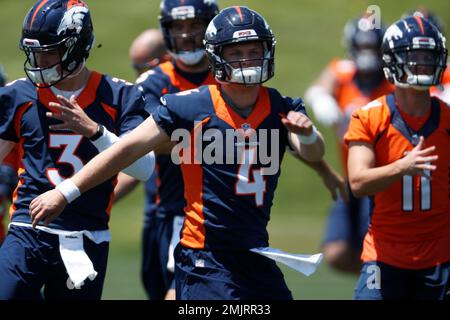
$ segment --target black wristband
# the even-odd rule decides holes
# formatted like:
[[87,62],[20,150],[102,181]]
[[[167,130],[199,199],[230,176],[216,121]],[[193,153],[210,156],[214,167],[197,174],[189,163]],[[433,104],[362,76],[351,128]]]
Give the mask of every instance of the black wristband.
[[99,138],[103,136],[104,130],[104,126],[99,124],[98,123],[98,128],[96,133],[92,136],[89,139],[89,140],[94,141],[98,140]]

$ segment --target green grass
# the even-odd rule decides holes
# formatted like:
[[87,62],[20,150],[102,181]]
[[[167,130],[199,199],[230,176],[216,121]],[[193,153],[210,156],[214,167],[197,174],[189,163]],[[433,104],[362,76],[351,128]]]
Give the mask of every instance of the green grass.
[[[340,44],[343,25],[347,20],[361,14],[370,3],[380,5],[382,18],[387,23],[392,23],[404,12],[415,7],[425,1],[368,1],[358,0],[344,1],[322,0],[239,1],[221,0],[220,4],[222,8],[233,5],[246,5],[262,13],[269,22],[277,38],[276,61],[276,77],[268,83],[285,94],[293,96],[302,96],[307,87],[332,57],[344,55],[344,51]],[[331,199],[317,175],[290,157],[286,156],[273,208],[269,229],[272,246],[287,251],[299,253],[317,253],[323,232],[327,209],[331,204]],[[92,13],[97,44],[103,45],[92,50],[88,63],[88,67],[129,80],[135,79],[128,58],[128,48],[133,38],[146,27],[157,27],[159,1],[137,0],[124,1],[116,0],[88,0]],[[141,186],[126,199],[113,208],[111,223],[113,238],[103,299],[146,299],[139,280],[141,228],[142,224],[143,192]],[[351,299],[357,277],[336,273],[323,263],[315,275],[306,277],[287,268],[282,267],[289,285],[296,299]],[[24,55],[17,49],[22,21],[28,9],[35,2],[30,0],[0,0],[0,28],[1,32],[0,53],[0,62],[4,65],[10,80],[24,76],[23,69]],[[445,0],[427,0],[427,6],[439,15],[450,30],[450,2]],[[326,159],[338,169],[338,159],[333,134],[329,129],[320,127],[325,136],[327,145]]]

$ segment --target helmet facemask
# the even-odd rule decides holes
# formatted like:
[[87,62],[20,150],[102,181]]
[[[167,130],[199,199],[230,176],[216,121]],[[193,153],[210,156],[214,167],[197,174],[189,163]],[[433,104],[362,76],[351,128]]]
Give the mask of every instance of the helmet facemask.
[[382,57],[386,65],[384,69],[387,78],[397,86],[403,88],[412,88],[418,90],[427,90],[432,86],[439,85],[444,71],[446,67],[447,53],[445,49],[440,50],[420,49],[407,50],[396,50],[391,54],[386,54]]
[[[51,45],[39,45],[38,40],[28,39],[22,39],[21,48],[26,53],[26,60],[24,64],[25,71],[29,79],[38,87],[49,87],[58,83],[72,74],[84,60],[80,61],[76,61],[73,57],[78,39],[73,36]],[[55,62],[48,65],[42,66],[39,65],[40,55],[47,55],[55,58]]]
[[[179,60],[186,65],[191,66],[198,65],[205,56],[205,52],[202,41],[206,30],[206,22],[203,29],[189,33],[183,32],[178,33],[174,30],[173,25],[177,20],[167,24],[166,28],[166,38],[170,45],[168,47],[170,48],[169,53],[174,59]],[[203,23],[203,20],[197,19],[199,22]],[[198,22],[194,22],[194,24]]]
[[[263,46],[263,54],[261,58],[253,59],[225,60],[223,57],[223,46],[214,48],[214,46],[207,46],[208,53],[213,63],[213,70],[217,80],[223,83],[230,83],[246,85],[256,85],[261,84],[269,80],[273,76],[274,56],[274,48],[270,49],[266,41],[260,41]],[[238,43],[246,43],[242,41]]]

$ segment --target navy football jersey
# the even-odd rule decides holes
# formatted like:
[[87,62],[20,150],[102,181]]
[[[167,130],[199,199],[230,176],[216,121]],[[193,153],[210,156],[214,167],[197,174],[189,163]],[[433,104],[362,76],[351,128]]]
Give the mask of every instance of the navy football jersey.
[[[2,111],[0,121],[0,138],[18,143],[21,160],[18,173],[19,182],[14,194],[10,212],[12,221],[30,223],[29,208],[30,202],[39,195],[53,188],[63,180],[72,176],[99,152],[87,138],[67,130],[52,130],[48,127],[61,121],[46,117],[46,112],[51,111],[59,112],[49,107],[49,102],[59,102],[50,88],[37,88],[27,79],[20,79],[0,89],[0,107]],[[94,121],[103,125],[110,131],[119,136],[133,129],[141,123],[147,115],[145,111],[145,98],[137,87],[116,78],[92,72],[87,84],[77,98],[77,101],[86,114]],[[62,214],[49,225],[53,228],[67,230],[102,230],[107,229],[116,178],[115,176],[102,184],[82,194],[78,199],[67,205]]]
[[[153,70],[149,70],[140,77],[137,82],[142,87],[147,103],[149,113],[160,104],[160,99],[164,94],[171,93],[175,93],[196,88],[202,85],[215,84],[216,82],[209,70],[198,74],[188,74],[184,73],[176,67],[172,61],[169,61],[161,64]],[[157,211],[158,217],[165,217],[184,214],[183,210],[185,205],[183,182],[180,166],[173,164],[169,155],[157,155],[156,159],[157,183]],[[151,188],[145,187],[151,192],[146,192],[146,206],[151,208],[151,201],[154,197]],[[146,213],[152,213],[152,211],[146,211]],[[147,181],[146,186],[151,183]]]
[[[191,133],[188,146],[184,145],[181,152],[182,156],[192,157],[190,163],[181,163],[187,204],[185,209],[186,217],[182,231],[181,243],[186,247],[204,249],[246,249],[268,245],[268,234],[266,229],[269,219],[270,210],[280,172],[279,166],[270,174],[261,173],[271,165],[260,156],[261,148],[266,147],[268,155],[277,155],[276,160],[281,163],[288,141],[288,131],[280,120],[292,110],[307,114],[302,100],[282,97],[277,90],[261,87],[258,100],[251,114],[245,119],[241,117],[224,101],[218,85],[210,85],[189,91],[166,95],[162,99],[162,105],[158,106],[152,115],[157,124],[171,137],[174,132],[179,135],[181,129]],[[211,152],[212,144],[222,141],[222,149],[218,149],[213,153],[220,154],[219,161],[199,161],[198,156]],[[235,139],[228,139],[228,134],[237,131],[245,132],[256,132],[257,140],[240,141]],[[243,155],[250,159],[257,159],[253,162],[238,160],[238,147],[242,149],[242,142],[245,146]],[[213,131],[221,133],[209,138],[206,133]],[[270,136],[274,135],[278,139],[262,138],[265,133]],[[229,161],[230,149],[234,158]]]

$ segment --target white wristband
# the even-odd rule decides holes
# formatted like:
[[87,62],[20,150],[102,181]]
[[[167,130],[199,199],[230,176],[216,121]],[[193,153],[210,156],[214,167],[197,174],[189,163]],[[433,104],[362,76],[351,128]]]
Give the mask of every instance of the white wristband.
[[61,192],[68,203],[70,203],[80,196],[81,195],[80,191],[73,181],[71,179],[67,179],[62,182],[56,186],[56,189]]
[[94,141],[90,142],[96,147],[99,152],[101,152],[112,146],[115,143],[121,139],[118,137],[113,133],[104,128],[103,135]]
[[314,144],[317,140],[318,138],[317,131],[315,126],[313,126],[313,130],[311,134],[307,136],[299,134],[297,135],[299,139],[301,144],[308,145]]

